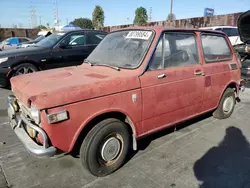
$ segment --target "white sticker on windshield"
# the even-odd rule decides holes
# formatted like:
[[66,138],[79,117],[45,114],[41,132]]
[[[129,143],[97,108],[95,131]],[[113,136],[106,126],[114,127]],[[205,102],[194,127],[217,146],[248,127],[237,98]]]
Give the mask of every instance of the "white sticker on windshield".
[[126,38],[135,39],[137,39],[148,40],[152,34],[152,31],[131,31],[127,34]]

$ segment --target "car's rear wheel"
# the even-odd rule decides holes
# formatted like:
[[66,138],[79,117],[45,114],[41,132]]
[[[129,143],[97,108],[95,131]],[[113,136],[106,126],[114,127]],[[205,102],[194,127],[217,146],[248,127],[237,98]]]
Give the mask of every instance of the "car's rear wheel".
[[80,156],[83,166],[93,174],[93,175],[101,177],[109,174],[116,170],[123,164],[125,160],[130,147],[130,137],[129,132],[126,125],[121,121],[117,119],[111,118],[102,121],[93,127],[87,135],[82,144],[80,151]]
[[234,110],[235,105],[236,103],[236,99],[234,90],[231,88],[227,88],[224,93],[221,99],[217,109],[214,111],[213,116],[218,119],[224,119],[230,117]]
[[25,63],[21,64],[17,66],[14,68],[14,72],[12,76],[16,76],[26,74],[33,73],[38,71],[37,67],[36,67],[33,65],[29,63]]

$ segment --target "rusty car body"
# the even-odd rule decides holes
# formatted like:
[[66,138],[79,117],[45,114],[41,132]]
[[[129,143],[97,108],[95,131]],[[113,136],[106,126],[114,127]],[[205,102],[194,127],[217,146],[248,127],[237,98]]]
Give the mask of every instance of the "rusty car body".
[[[191,29],[169,29],[161,27],[141,27],[137,28],[130,28],[109,33],[81,66],[56,69],[19,76],[11,79],[12,88],[14,95],[9,96],[9,115],[12,127],[17,135],[31,153],[39,157],[50,157],[56,155],[57,151],[62,151],[68,153],[75,149],[80,149],[80,155],[83,165],[93,174],[97,176],[104,176],[118,169],[124,162],[130,147],[137,150],[137,140],[152,133],[207,112],[212,111],[215,117],[221,119],[229,117],[233,111],[236,101],[239,97],[240,83],[240,62],[233,53],[233,49],[227,36],[220,32]],[[221,45],[217,45],[218,49],[213,45],[219,41]],[[80,143],[81,148],[76,147]]]

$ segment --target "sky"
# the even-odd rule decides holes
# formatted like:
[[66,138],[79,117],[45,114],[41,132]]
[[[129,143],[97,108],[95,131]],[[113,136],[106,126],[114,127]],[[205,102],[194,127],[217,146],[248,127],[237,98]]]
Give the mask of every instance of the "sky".
[[[134,18],[136,8],[142,6],[146,8],[149,16],[150,7],[152,7],[152,21],[159,21],[166,20],[170,10],[170,0],[126,0],[122,1],[114,0],[58,0],[58,9],[60,24],[62,26],[75,19],[80,17],[92,19],[92,13],[95,5],[99,5],[103,8],[105,15],[105,26],[128,24],[132,23]],[[47,25],[54,26],[55,0],[0,0],[0,27],[13,27],[13,23],[19,27],[30,27],[31,8],[29,7],[33,6],[36,12],[37,24]],[[173,0],[173,12],[176,16],[177,20],[178,19],[203,16],[204,8],[213,8],[216,15],[240,12],[250,9],[250,0]]]

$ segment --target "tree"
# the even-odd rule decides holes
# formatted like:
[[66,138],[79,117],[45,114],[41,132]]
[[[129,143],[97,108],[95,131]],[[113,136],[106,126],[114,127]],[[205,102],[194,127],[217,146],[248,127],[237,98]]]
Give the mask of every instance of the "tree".
[[167,20],[170,21],[175,21],[176,19],[176,18],[175,14],[171,13],[168,15],[168,16]]
[[135,14],[134,22],[132,22],[136,25],[141,25],[139,26],[145,25],[147,24],[148,18],[147,11],[144,7],[140,7],[136,9]]
[[40,25],[34,28],[38,29],[47,29],[47,27],[43,25]]
[[73,24],[83,29],[85,28],[89,29],[93,29],[93,25],[91,20],[87,18],[78,18],[76,19],[70,23]]
[[92,14],[92,20],[94,28],[99,29],[104,26],[104,18],[105,20],[104,12],[101,6],[97,5],[96,5],[94,10]]

